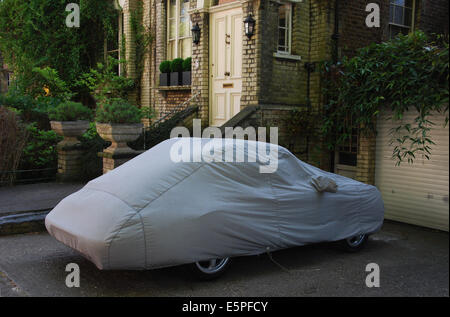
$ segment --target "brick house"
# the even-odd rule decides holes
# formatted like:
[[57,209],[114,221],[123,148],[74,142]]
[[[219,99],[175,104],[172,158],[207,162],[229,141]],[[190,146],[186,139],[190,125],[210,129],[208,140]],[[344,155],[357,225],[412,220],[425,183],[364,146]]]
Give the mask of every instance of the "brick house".
[[[133,60],[133,55],[131,23],[131,13],[140,5],[143,10],[142,24],[154,35],[151,48],[145,59],[144,68],[140,73],[130,63],[126,74],[131,77],[141,73],[141,90],[139,98],[141,106],[155,108],[160,117],[168,113],[181,103],[196,95],[194,103],[199,106],[198,116],[202,121],[202,126],[279,126],[280,142],[302,159],[321,168],[345,175],[370,184],[376,184],[376,137],[363,137],[355,134],[353,141],[331,153],[321,146],[319,139],[309,143],[299,139],[290,140],[287,134],[284,121],[295,107],[309,107],[314,111],[321,109],[323,102],[321,77],[315,66],[320,62],[328,60],[338,61],[344,54],[350,56],[359,48],[374,42],[382,42],[397,34],[419,29],[429,33],[448,33],[448,0],[354,0],[350,1],[334,0],[122,0],[121,32],[126,38],[126,60]],[[159,87],[159,63],[179,57],[184,58],[192,56],[192,82],[191,86]],[[375,2],[380,8],[380,27],[366,27],[366,5]],[[255,31],[251,37],[246,36],[243,20],[250,15],[255,21]],[[193,44],[190,29],[197,23],[200,29],[200,40],[198,44]],[[447,226],[448,231],[448,199],[447,195]]]

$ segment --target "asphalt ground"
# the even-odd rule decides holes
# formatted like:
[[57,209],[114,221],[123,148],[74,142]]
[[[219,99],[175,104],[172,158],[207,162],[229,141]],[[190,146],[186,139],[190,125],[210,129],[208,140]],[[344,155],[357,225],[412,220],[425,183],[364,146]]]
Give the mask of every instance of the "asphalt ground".
[[[229,297],[234,296],[388,296],[449,296],[449,233],[393,222],[385,222],[381,231],[371,236],[370,240],[364,249],[357,253],[346,253],[332,244],[322,244],[305,246],[274,252],[272,257],[283,269],[273,262],[267,254],[256,256],[235,258],[227,274],[216,280],[207,282],[197,281],[185,266],[145,271],[101,271],[77,252],[58,242],[46,233],[25,234],[0,237],[0,291],[2,296],[221,296]],[[65,281],[68,274],[65,270],[68,263],[77,263],[80,269],[80,287],[67,287]],[[370,263],[376,263],[380,270],[380,286],[370,288],[366,286],[366,266]]]

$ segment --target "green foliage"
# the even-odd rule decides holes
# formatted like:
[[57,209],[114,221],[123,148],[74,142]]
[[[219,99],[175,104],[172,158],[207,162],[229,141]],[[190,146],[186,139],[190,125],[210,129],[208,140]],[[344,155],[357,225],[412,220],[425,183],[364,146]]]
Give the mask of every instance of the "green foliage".
[[175,58],[175,59],[171,61],[170,66],[170,71],[173,72],[181,72],[183,69],[183,65],[182,67],[183,61],[183,59],[181,58]]
[[[391,133],[391,143],[395,145],[392,157],[399,164],[404,161],[412,163],[419,154],[429,160],[433,143],[429,136],[430,129],[435,123],[430,120],[430,115],[433,111],[446,114],[445,125],[448,120],[448,105],[449,99],[448,72],[449,68],[448,43],[441,38],[436,41],[432,41],[421,31],[405,36],[401,35],[388,42],[371,45],[358,51],[357,55],[350,59],[344,58],[341,65],[333,65],[329,63],[324,63],[325,93],[329,101],[325,108],[326,112],[321,130],[327,138],[330,149],[346,141],[350,137],[352,128],[359,128],[362,133],[367,134],[374,133],[376,129],[375,123],[381,111],[389,109],[393,112],[392,119],[397,126]],[[417,116],[412,123],[401,122],[404,113],[409,110],[417,110]]]
[[13,90],[9,91],[8,95],[0,95],[0,105],[4,105],[12,109],[15,109],[20,115],[21,120],[26,123],[30,123],[34,122],[37,124],[37,128],[40,129],[49,130],[50,128],[48,113],[56,106],[61,103],[60,99],[52,97],[41,97],[33,98],[30,96],[18,94]]
[[129,93],[134,89],[136,84],[133,79],[117,75],[115,70],[118,65],[124,62],[108,56],[107,65],[98,62],[96,69],[90,69],[90,71],[81,75],[74,85],[81,91],[88,92],[95,96],[96,101],[101,102],[107,98],[121,98],[126,99]]
[[143,13],[143,4],[141,0],[136,9],[131,11],[131,19],[130,17],[131,30],[133,34],[134,49],[135,57],[134,61],[135,63],[134,67],[136,73],[135,78],[137,78],[136,83],[137,96],[140,96],[141,84],[141,80],[144,68],[145,57],[149,51],[151,43],[153,39],[152,34],[149,27],[142,23]]
[[88,181],[92,179],[102,175],[102,160],[97,154],[110,145],[110,143],[102,139],[98,134],[96,130],[96,126],[94,122],[91,122],[90,127],[79,139],[81,143],[80,147],[84,150],[83,155],[81,158],[81,173],[80,178],[85,181]]
[[144,118],[152,118],[152,112],[149,108],[141,109],[133,105],[126,100],[118,98],[113,98],[104,101],[101,105],[97,107],[96,116],[96,121],[102,123],[139,123]]
[[159,69],[161,73],[168,73],[170,72],[170,68],[171,62],[169,61],[164,61],[160,63],[159,68]]
[[42,93],[35,92],[34,95],[41,96],[50,95],[58,98],[62,100],[67,100],[71,99],[74,95],[69,88],[65,82],[59,77],[58,72],[54,69],[50,67],[41,68],[35,67],[31,70],[39,75],[36,80],[39,82],[38,87],[42,87]]
[[2,0],[0,4],[0,50],[6,62],[14,71],[15,80],[13,84],[17,86],[20,92],[34,96],[42,94],[43,84],[47,79],[45,75],[53,75],[48,72],[32,71],[38,69],[45,70],[47,66],[54,70],[62,81],[68,83],[67,88],[73,90],[72,85],[80,75],[86,72],[103,58],[103,48],[105,36],[108,41],[117,41],[115,33],[117,29],[118,11],[114,9],[112,1],[80,0],[80,28],[68,28],[65,23],[66,16],[70,13],[64,11],[68,2],[64,0],[35,0],[31,1],[13,0]]
[[35,123],[32,123],[27,125],[26,129],[28,134],[28,139],[23,151],[20,162],[19,169],[27,170],[27,169],[50,168],[56,168],[57,162],[57,153],[56,146],[58,142],[62,140],[62,137],[58,136],[54,131],[50,130],[49,131],[38,129]]
[[184,60],[182,64],[182,67],[183,71],[191,71],[191,65],[192,59],[193,58],[189,57],[185,59]]
[[86,120],[90,120],[92,116],[92,110],[85,106],[80,103],[69,101],[67,101],[60,104],[54,108],[49,112],[49,119],[57,121],[69,121]]

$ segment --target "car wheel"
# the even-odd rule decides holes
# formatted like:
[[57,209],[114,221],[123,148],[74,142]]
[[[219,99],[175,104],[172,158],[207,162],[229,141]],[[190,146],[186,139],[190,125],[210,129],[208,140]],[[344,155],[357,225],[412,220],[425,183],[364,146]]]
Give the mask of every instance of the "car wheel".
[[201,261],[191,264],[191,268],[196,276],[198,278],[202,280],[212,280],[217,278],[223,274],[228,268],[231,262],[231,258],[224,258],[222,259],[214,259],[206,261]]
[[368,238],[368,234],[362,234],[342,240],[340,242],[341,247],[346,251],[351,252],[356,252],[360,250],[364,247],[366,243]]

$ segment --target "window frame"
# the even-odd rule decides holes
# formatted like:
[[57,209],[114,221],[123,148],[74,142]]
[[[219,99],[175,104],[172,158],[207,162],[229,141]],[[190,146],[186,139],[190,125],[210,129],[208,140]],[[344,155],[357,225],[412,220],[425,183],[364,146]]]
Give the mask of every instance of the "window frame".
[[[292,47],[292,20],[293,4],[289,2],[290,3],[283,3],[278,9],[278,13],[277,34],[276,53],[284,55],[291,55]],[[280,9],[282,8],[286,8],[285,10],[288,15],[288,25],[283,27],[280,26]],[[279,39],[279,35],[281,27],[285,29],[285,45],[286,43],[285,48],[287,45],[287,50],[280,50]]]
[[[412,32],[414,30],[415,22],[415,18],[416,0],[410,0],[412,1],[412,5],[413,6],[409,7],[405,5],[401,5],[395,4],[394,0],[390,0],[389,3],[389,38],[391,39],[393,38],[392,33],[392,26],[405,29],[408,29],[408,33]],[[393,21],[391,21],[391,13],[395,16],[395,11],[391,12],[391,8],[393,5],[396,9],[398,7],[402,8],[403,13],[402,15],[403,23],[405,22],[405,9],[410,9],[411,11],[411,25],[409,26],[405,24],[401,24],[396,23]]]
[[[190,15],[187,10],[185,16],[187,19],[189,25],[188,30],[188,36],[179,36],[180,31],[179,29],[181,18],[182,17],[180,13],[181,9],[181,4],[183,0],[176,0],[175,13],[175,17],[171,18],[170,15],[170,4],[171,0],[166,0],[167,6],[166,10],[167,20],[166,45],[166,56],[169,60],[169,47],[171,42],[174,42],[174,46],[172,54],[171,59],[177,58],[181,58],[180,45],[179,45],[182,40],[188,39],[192,39],[191,30],[192,26],[192,22],[190,19]],[[175,37],[170,40],[170,32],[171,20],[175,20]],[[189,7],[190,1],[187,1]],[[191,56],[192,54],[192,46],[191,48]]]

